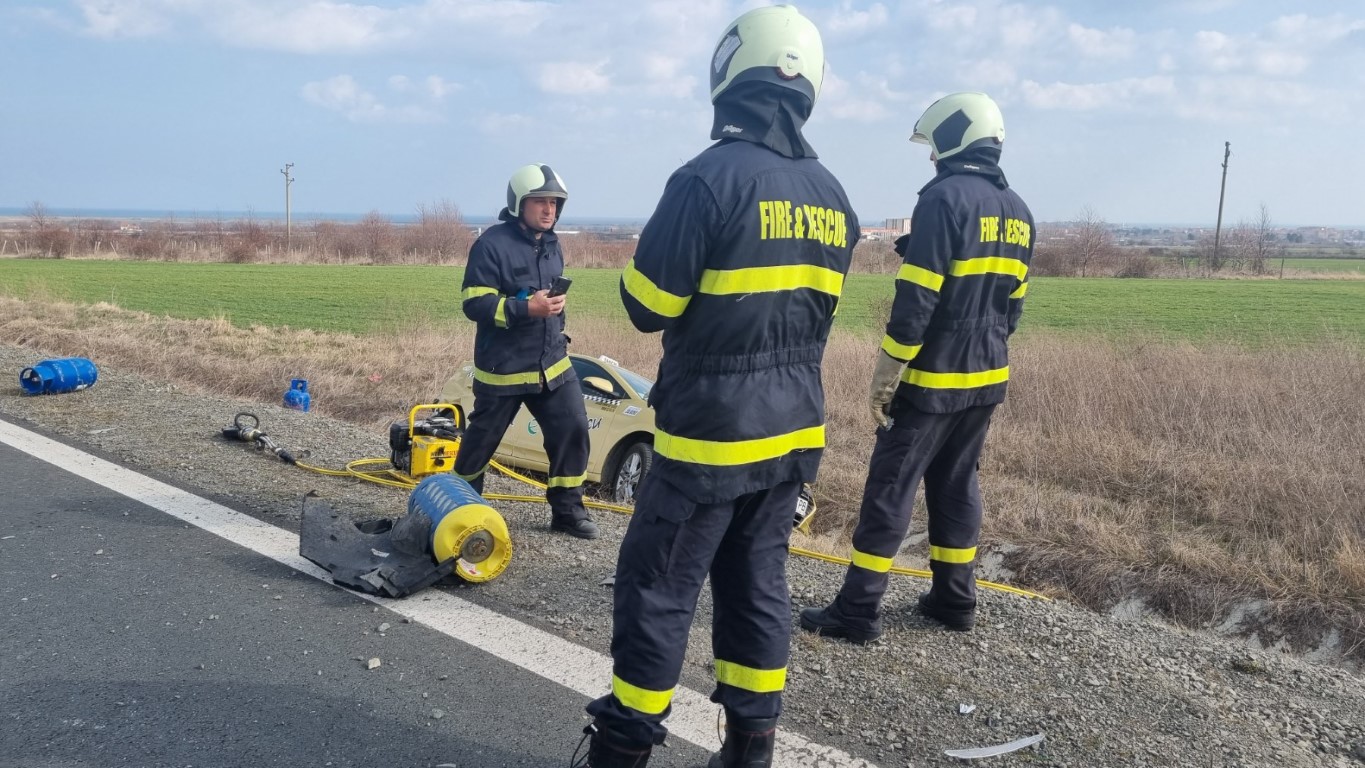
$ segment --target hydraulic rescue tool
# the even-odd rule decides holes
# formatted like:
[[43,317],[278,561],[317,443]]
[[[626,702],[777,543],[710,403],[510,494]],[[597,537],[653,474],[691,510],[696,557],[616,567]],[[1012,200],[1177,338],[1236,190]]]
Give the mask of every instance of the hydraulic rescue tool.
[[229,439],[235,439],[254,444],[257,450],[269,451],[287,463],[292,464],[297,464],[298,458],[281,446],[277,445],[260,427],[260,419],[254,414],[243,412],[236,414],[232,425],[222,429],[222,437]]

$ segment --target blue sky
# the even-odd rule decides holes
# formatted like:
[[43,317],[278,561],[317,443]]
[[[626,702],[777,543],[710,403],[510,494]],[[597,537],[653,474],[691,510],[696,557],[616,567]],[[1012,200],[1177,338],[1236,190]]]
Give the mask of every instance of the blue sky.
[[[525,162],[548,162],[563,176],[572,194],[566,217],[647,217],[671,170],[709,145],[708,56],[728,20],[759,3],[712,0],[377,0],[373,2],[254,0],[5,0],[0,13],[0,207],[100,208],[283,212],[283,165],[293,162],[293,211],[411,214],[420,206],[450,201],[471,217],[497,213],[509,174]],[[1224,141],[1232,142],[1224,223],[1255,219],[1263,203],[1277,225],[1365,225],[1365,150],[1365,4],[1356,1],[1283,3],[1245,0],[1002,2],[998,0],[823,1],[796,3],[822,30],[830,69],[807,134],[868,225],[911,212],[918,188],[932,175],[926,148],[906,141],[915,119],[937,96],[956,90],[983,90],[1002,104],[1008,130],[1002,166],[1041,221],[1073,219],[1087,208],[1108,222],[1214,224]]]

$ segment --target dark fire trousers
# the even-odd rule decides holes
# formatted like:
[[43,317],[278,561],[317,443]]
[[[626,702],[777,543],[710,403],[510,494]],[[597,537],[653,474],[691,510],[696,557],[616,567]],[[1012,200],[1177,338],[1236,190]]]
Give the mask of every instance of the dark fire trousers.
[[853,559],[837,599],[839,609],[847,616],[871,619],[878,617],[882,599],[887,589],[892,558],[898,552],[909,528],[915,494],[922,478],[924,482],[932,581],[929,599],[946,610],[970,612],[976,608],[975,557],[982,517],[977,471],[979,459],[995,405],[978,406],[947,414],[927,413],[899,403],[892,411],[892,427],[878,430],[857,526],[853,535]]
[[549,465],[547,500],[555,519],[576,520],[588,517],[582,499],[590,446],[585,405],[579,383],[575,380],[563,383],[555,389],[532,394],[497,396],[476,395],[473,412],[469,416],[456,458],[454,472],[466,480],[482,495],[486,470],[498,446],[522,403],[526,405],[542,434]]
[[709,573],[714,605],[712,640],[717,684],[710,698],[738,719],[779,717],[789,651],[791,615],[785,566],[800,482],[788,482],[720,504],[697,504],[660,478],[647,474],[620,550],[614,589],[612,693],[591,702],[587,708],[598,726],[639,747],[662,743],[667,731],[662,722],[670,712],[671,698],[678,683],[695,608],[704,581]]

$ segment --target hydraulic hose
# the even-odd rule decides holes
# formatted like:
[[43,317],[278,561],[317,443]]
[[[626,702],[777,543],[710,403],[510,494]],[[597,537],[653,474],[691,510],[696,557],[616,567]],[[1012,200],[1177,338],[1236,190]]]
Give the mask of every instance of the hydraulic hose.
[[[410,490],[416,487],[418,480],[392,466],[389,460],[384,458],[363,458],[349,462],[343,470],[323,468],[298,461],[290,462],[306,470],[333,477],[351,477],[389,487]],[[1051,600],[1044,595],[1009,585],[979,579],[975,582],[980,588],[1013,594],[1032,599]],[[848,566],[850,559],[793,546],[788,549],[792,554],[838,565]],[[491,468],[510,478],[542,491],[547,490],[547,485],[495,462],[489,462]],[[520,494],[482,494],[489,501],[506,501],[532,503],[546,503],[544,495]],[[588,507],[628,515],[633,514],[633,508],[613,503],[584,499],[583,504]],[[932,578],[932,573],[926,570],[894,566],[888,572],[899,575]]]

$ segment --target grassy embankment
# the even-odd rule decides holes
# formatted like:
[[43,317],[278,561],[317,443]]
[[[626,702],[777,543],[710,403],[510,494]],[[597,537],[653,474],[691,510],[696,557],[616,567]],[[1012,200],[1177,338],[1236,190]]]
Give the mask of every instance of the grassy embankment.
[[[1197,625],[1214,620],[1238,599],[1269,599],[1285,619],[1338,627],[1348,645],[1365,639],[1365,410],[1365,281],[1092,280],[1036,279],[1015,351],[1010,401],[999,411],[983,463],[983,492],[988,509],[984,541],[1011,541],[1023,548],[1010,559],[1024,585],[1071,595],[1099,609],[1134,594],[1176,619]],[[58,354],[76,354],[152,376],[274,402],[288,377],[307,375],[318,411],[382,428],[413,403],[431,397],[456,362],[469,356],[473,336],[457,305],[458,270],[450,268],[189,265],[109,262],[11,261],[0,264],[0,340]],[[844,552],[872,443],[865,395],[891,278],[856,274],[850,280],[825,365],[830,445],[820,479],[819,547]],[[576,351],[610,355],[647,374],[657,363],[658,342],[629,330],[615,295],[616,272],[577,271],[571,301]],[[917,548],[906,564],[923,565]]]

